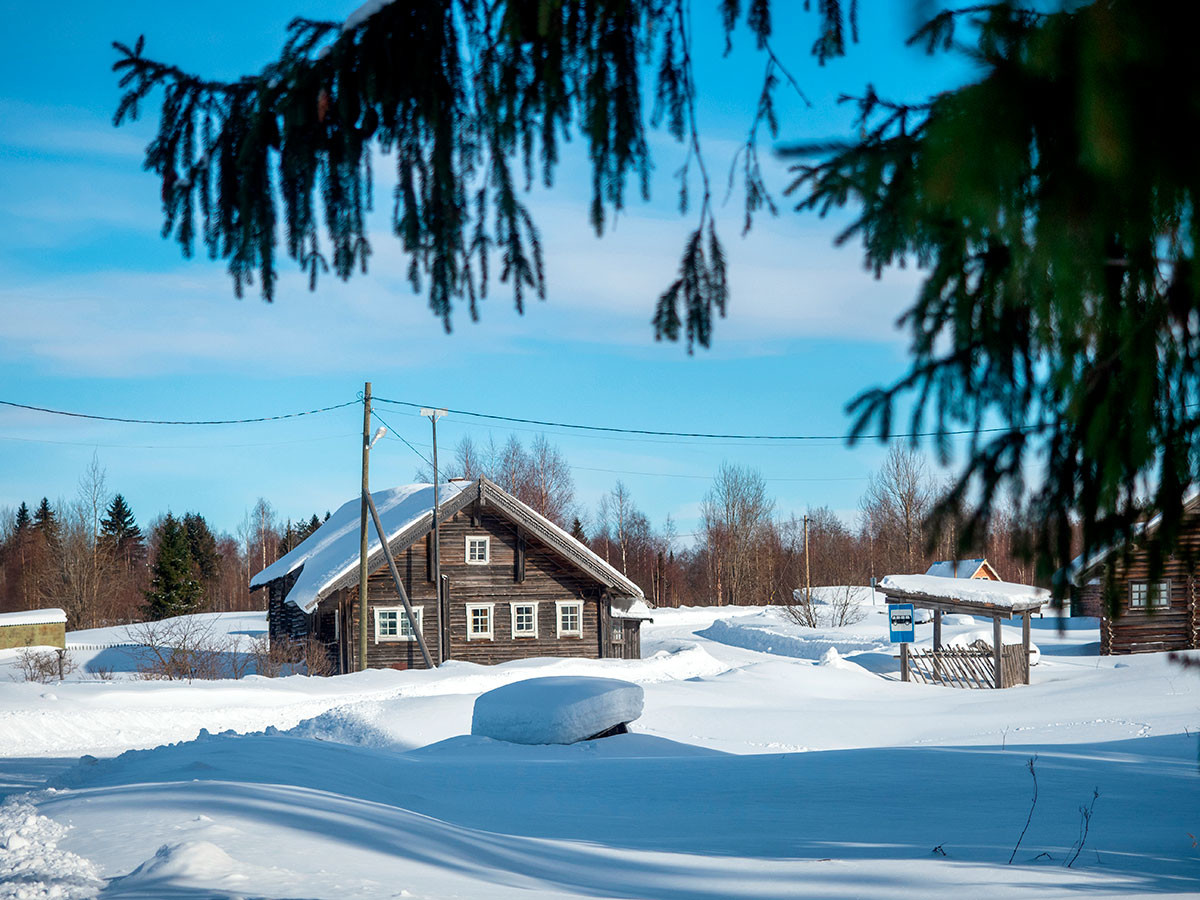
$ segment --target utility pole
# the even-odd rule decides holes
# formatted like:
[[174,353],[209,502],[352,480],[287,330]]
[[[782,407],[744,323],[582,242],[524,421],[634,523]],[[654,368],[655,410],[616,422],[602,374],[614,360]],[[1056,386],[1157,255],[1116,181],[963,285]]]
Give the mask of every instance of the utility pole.
[[357,671],[363,671],[367,668],[368,588],[368,524],[369,469],[371,406],[371,382],[365,382],[363,395],[364,411],[363,426],[360,537],[358,658]]
[[804,546],[805,568],[806,596],[807,604],[811,610],[811,584],[809,560],[808,523],[809,518],[807,514],[804,517]]
[[420,415],[429,417],[432,425],[433,459],[434,498],[432,513],[432,527],[434,579],[438,628],[439,663],[447,658],[449,654],[448,642],[445,635],[443,603],[443,595],[440,568],[440,546],[438,520],[439,502],[439,478],[437,454],[436,421],[447,414],[447,409],[420,408]]

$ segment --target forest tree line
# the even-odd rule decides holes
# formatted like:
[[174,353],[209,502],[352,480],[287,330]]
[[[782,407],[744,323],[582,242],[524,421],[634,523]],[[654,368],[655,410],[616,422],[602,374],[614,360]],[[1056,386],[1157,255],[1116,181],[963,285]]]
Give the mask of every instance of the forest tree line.
[[[976,547],[962,549],[952,526],[933,532],[927,520],[944,491],[918,454],[895,446],[869,480],[853,526],[827,507],[810,508],[802,514],[779,512],[759,471],[727,462],[720,467],[704,497],[698,531],[681,535],[669,516],[655,528],[627,484],[618,480],[590,511],[577,502],[571,468],[564,454],[540,434],[526,446],[514,435],[503,444],[460,441],[442,478],[486,476],[569,532],[640,586],[652,606],[789,603],[795,589],[811,585],[867,584],[890,573],[923,572],[933,560],[985,555],[1004,580],[1032,584],[1034,574],[1019,552],[1023,521],[1016,511],[995,516],[987,538]],[[109,490],[104,469],[95,458],[80,479],[75,498],[53,502],[46,498],[0,512],[0,612],[49,607],[65,609],[70,629],[99,627],[195,612],[263,609],[266,597],[248,592],[250,578],[312,534],[330,514],[314,512],[301,520],[282,519],[269,501],[260,497],[232,534],[214,531],[200,511],[157,514],[141,523],[121,493]],[[418,480],[431,480],[431,473],[419,471]]]

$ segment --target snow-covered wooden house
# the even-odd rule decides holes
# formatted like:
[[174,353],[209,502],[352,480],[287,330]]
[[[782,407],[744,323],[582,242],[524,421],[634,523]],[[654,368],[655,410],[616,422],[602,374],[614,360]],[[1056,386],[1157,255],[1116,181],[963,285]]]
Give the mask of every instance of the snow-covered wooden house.
[[[1088,560],[1076,559],[1070,569],[1072,583],[1071,614],[1100,617],[1101,654],[1119,654],[1200,648],[1200,495],[1198,491],[1184,501],[1184,523],[1175,552],[1166,554],[1155,577],[1151,578],[1151,556],[1158,529],[1158,518],[1151,519],[1139,532],[1131,548],[1108,548],[1095,553]],[[1106,591],[1113,591],[1110,603],[1106,603]]]
[[[645,618],[642,590],[572,536],[485,477],[472,481],[455,480],[440,486],[438,525],[442,586],[440,603],[434,582],[432,515],[434,488],[428,484],[414,484],[371,493],[404,589],[413,607],[415,622],[409,622],[375,528],[369,526],[367,667],[417,668],[425,665],[414,631],[419,629],[435,665],[449,658],[491,664],[529,657],[640,658],[640,624]],[[251,580],[251,590],[268,589],[268,626],[273,640],[314,638],[327,646],[337,673],[356,669],[359,626],[360,498],[345,503],[311,536]]]
[[1000,577],[984,557],[975,559],[936,561],[928,569],[925,574],[931,576],[950,578],[962,578],[1001,581]]

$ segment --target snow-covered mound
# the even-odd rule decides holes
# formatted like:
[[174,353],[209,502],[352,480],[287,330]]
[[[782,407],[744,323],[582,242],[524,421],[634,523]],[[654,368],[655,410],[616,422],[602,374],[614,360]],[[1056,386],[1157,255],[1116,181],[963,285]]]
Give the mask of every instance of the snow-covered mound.
[[552,676],[515,682],[480,695],[475,701],[471,730],[472,735],[525,744],[571,744],[602,733],[618,725],[636,720],[642,714],[644,693],[640,685],[618,679],[589,677]]
[[705,629],[696,632],[697,636],[728,645],[775,655],[817,661],[830,649],[836,649],[840,655],[885,649],[891,646],[882,635],[882,629],[877,628],[878,638],[863,634],[848,633],[845,629],[818,629],[806,628],[785,620],[777,610],[761,610],[753,615],[742,615],[735,619],[719,619]]

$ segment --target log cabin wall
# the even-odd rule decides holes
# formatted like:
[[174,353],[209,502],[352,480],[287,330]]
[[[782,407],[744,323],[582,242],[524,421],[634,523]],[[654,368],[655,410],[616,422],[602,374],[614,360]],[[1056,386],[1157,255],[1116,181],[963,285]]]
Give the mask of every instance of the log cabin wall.
[[[446,582],[446,602],[450,632],[450,658],[486,664],[540,656],[595,658],[610,655],[610,642],[602,639],[602,619],[606,619],[608,603],[603,597],[603,586],[526,533],[518,534],[518,526],[484,507],[475,520],[470,507],[439,524],[441,572]],[[422,668],[424,663],[416,640],[376,640],[374,622],[376,608],[403,607],[386,565],[369,576],[368,667]],[[408,597],[422,619],[422,633],[434,661],[438,661],[438,621],[429,550],[430,534],[396,555],[397,566]],[[350,628],[343,640],[349,642],[351,655],[357,654],[358,592],[353,586],[322,600],[321,610],[341,604]],[[473,604],[491,604],[492,638],[467,639],[467,607]],[[537,635],[514,637],[511,604],[516,602],[537,604]],[[581,603],[581,635],[558,636],[558,602]],[[467,537],[488,537],[489,557],[485,565],[466,562]]]
[[308,636],[311,617],[293,604],[286,602],[284,598],[299,576],[300,569],[284,577],[268,584],[268,634],[271,641],[290,640],[301,640]]
[[1170,605],[1158,607],[1131,605],[1132,584],[1150,582],[1149,552],[1142,548],[1136,550],[1128,567],[1118,565],[1115,580],[1120,614],[1111,617],[1104,607],[1103,577],[1078,589],[1078,609],[1085,614],[1100,615],[1101,653],[1105,655],[1200,648],[1200,556],[1200,518],[1194,518],[1182,536],[1179,551],[1163,561],[1162,571],[1154,581],[1170,583]]

